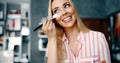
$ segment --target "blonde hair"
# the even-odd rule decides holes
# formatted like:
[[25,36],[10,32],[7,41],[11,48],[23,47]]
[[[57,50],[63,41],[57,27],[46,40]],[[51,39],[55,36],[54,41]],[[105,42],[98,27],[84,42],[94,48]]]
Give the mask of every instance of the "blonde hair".
[[[58,37],[57,41],[58,39],[57,44],[57,53],[58,63],[63,63],[64,58],[66,53],[64,46],[63,48],[63,43],[61,39],[62,39],[64,33],[63,29],[59,26],[57,25],[59,24],[55,24],[57,29],[57,39]],[[77,20],[77,25],[81,33],[82,32],[88,32],[89,30],[83,23],[81,19],[80,20],[80,16],[79,16],[74,4],[72,4],[74,3],[70,0],[69,1],[73,6],[76,16]],[[52,2],[55,0],[49,0],[48,14],[48,18],[51,18],[52,16]]]

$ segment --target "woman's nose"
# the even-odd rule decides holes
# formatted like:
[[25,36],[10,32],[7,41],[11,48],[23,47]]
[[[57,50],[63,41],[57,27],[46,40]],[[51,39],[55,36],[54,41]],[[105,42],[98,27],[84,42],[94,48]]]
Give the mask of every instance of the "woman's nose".
[[65,15],[66,14],[66,10],[64,9],[61,10],[62,15]]

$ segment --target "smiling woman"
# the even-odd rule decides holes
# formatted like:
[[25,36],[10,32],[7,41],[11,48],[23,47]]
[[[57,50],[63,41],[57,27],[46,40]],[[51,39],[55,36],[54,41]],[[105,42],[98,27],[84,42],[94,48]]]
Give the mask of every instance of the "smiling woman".
[[43,23],[42,29],[47,36],[48,38],[48,63],[92,63],[111,63],[109,50],[107,42],[103,34],[103,33],[91,30],[86,27],[82,22],[81,18],[80,18],[74,5],[71,0],[50,0],[49,2],[48,17],[50,18],[55,14],[57,14],[57,17],[53,20],[48,20],[46,19]]

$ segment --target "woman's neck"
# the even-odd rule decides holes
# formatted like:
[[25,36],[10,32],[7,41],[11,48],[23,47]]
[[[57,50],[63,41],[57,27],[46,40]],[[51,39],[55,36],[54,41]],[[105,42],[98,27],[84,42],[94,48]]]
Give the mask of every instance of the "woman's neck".
[[77,26],[76,26],[69,28],[65,28],[64,30],[67,38],[68,38],[69,41],[74,41],[71,39],[77,38],[77,37],[80,32],[80,31]]

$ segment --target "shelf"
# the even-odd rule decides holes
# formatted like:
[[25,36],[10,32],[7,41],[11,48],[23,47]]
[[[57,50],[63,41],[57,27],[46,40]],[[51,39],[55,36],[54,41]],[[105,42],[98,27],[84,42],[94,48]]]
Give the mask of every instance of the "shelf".
[[45,35],[38,35],[39,38],[47,38],[47,36]]
[[[0,2],[0,26],[2,26],[0,29],[0,31],[3,26],[3,31],[4,32],[0,32],[1,33],[3,34],[1,35],[0,36],[4,37],[4,40],[2,40],[0,39],[0,44],[2,44],[2,46],[0,46],[0,48],[2,48],[4,50],[12,50],[14,53],[14,62],[21,62],[21,59],[23,59],[22,55],[25,53],[26,55],[27,53],[27,59],[30,60],[30,9],[30,3],[25,3],[24,1],[22,4],[22,1],[20,2],[12,2],[9,0],[8,2],[6,1],[3,3]],[[23,38],[26,38],[22,36],[26,36],[29,37],[27,40],[27,43],[26,41],[25,43],[26,39]],[[28,32],[27,34],[23,32],[27,32],[22,30],[27,30]],[[2,21],[4,23],[1,25]],[[17,47],[14,46],[19,46]],[[24,3],[24,6],[23,4]],[[26,27],[28,28],[25,28]]]
[[21,20],[21,14],[9,14],[8,13],[7,18],[12,19],[19,19],[20,18]]

